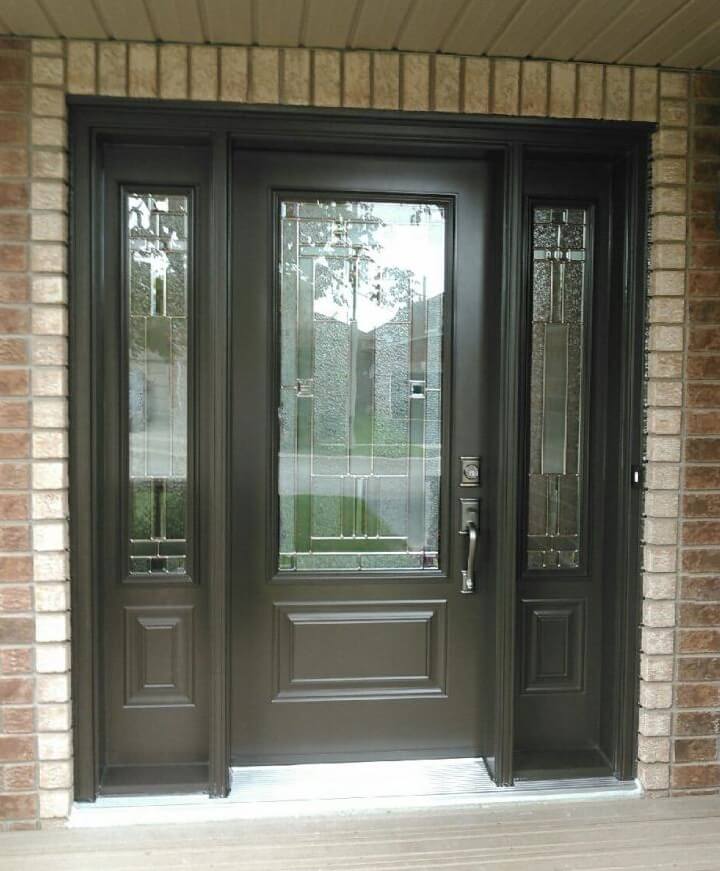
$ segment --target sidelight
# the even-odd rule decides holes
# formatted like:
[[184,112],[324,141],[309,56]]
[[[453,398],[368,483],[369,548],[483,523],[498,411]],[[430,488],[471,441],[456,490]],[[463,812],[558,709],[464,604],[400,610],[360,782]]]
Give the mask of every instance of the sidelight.
[[440,495],[443,316],[445,289],[446,207],[436,203],[307,198],[280,201],[280,433],[278,458],[280,570],[356,570],[437,569],[438,563]]
[[188,196],[132,191],[124,196],[127,233],[126,278],[128,337],[128,386],[129,560],[131,574],[165,573],[185,574],[187,554],[188,378],[188,264],[190,200]]
[[586,320],[588,309],[588,250],[589,217],[587,209],[543,206],[532,210],[532,321],[530,375],[530,433],[527,562],[530,569],[571,569],[579,566],[582,552],[583,446],[587,423],[587,402],[585,368]]

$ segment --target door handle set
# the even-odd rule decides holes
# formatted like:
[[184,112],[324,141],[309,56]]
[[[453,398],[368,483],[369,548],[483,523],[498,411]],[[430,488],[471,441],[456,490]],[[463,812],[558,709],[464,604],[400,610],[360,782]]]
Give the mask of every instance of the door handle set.
[[460,593],[465,594],[475,593],[475,563],[478,539],[478,531],[480,516],[480,500],[475,498],[460,498],[461,509],[459,534],[468,537],[468,546],[466,567],[461,572],[461,582]]

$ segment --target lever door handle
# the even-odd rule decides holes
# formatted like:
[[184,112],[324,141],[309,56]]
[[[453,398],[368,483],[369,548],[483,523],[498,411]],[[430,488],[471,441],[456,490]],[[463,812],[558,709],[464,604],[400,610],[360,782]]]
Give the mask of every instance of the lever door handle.
[[461,593],[466,594],[474,593],[475,589],[474,571],[478,532],[474,522],[468,521],[465,532],[468,536],[468,553],[466,569],[461,571]]

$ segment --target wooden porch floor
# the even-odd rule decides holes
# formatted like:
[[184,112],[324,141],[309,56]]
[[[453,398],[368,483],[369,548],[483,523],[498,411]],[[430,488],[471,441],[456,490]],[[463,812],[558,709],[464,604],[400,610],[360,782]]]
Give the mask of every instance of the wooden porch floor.
[[699,797],[667,800],[599,800],[579,802],[557,802],[398,811],[382,813],[246,820],[191,825],[145,826],[7,833],[0,835],[0,870],[5,871],[138,871],[144,869],[233,869],[257,871],[396,871],[403,869],[487,869],[515,871],[565,871],[625,869],[682,869],[686,871],[718,871],[720,867],[720,798]]

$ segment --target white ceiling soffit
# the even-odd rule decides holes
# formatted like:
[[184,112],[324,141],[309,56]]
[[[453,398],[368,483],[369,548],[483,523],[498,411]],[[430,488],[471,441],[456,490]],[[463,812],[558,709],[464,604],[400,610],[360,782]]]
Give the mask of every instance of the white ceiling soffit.
[[21,35],[98,39],[199,42],[417,51],[626,63],[691,68],[720,69],[720,0],[0,0],[0,32]]

